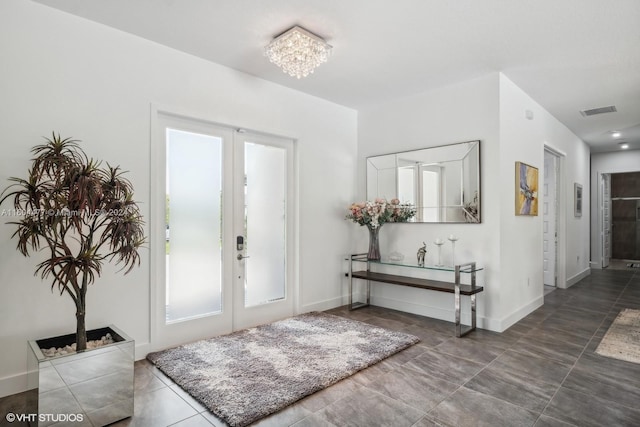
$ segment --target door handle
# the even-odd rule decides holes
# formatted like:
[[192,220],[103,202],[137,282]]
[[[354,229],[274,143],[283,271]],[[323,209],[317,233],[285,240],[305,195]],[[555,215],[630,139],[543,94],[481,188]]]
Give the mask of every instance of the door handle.
[[247,258],[251,258],[248,256],[244,256],[243,254],[239,253],[237,256],[237,260],[241,261],[242,260]]

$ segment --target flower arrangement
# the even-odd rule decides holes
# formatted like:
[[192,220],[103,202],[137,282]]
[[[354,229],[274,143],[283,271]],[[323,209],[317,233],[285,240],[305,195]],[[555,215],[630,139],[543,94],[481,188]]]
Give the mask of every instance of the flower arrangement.
[[388,201],[382,198],[377,198],[372,201],[353,203],[349,208],[349,212],[346,218],[362,226],[365,225],[370,229],[376,229],[389,222],[406,222],[415,216],[416,210],[414,206],[408,203],[402,203],[396,198],[392,199]]

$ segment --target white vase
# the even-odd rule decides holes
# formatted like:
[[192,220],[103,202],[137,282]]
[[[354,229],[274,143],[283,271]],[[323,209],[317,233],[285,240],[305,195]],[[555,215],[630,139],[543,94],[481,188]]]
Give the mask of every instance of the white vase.
[[441,266],[443,265],[442,261],[442,257],[441,250],[442,246],[445,242],[441,239],[439,238],[435,240],[434,243],[438,248],[438,260],[436,266]]
[[458,237],[452,234],[450,236],[449,234],[448,240],[451,241],[452,245],[452,266],[454,266],[456,265],[455,260],[455,244],[458,239]]

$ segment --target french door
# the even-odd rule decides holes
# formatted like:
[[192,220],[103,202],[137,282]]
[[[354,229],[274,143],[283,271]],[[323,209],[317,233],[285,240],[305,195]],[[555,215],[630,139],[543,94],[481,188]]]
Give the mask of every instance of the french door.
[[285,139],[245,132],[236,132],[234,140],[234,170],[235,222],[234,283],[233,325],[236,330],[290,316],[294,310],[293,280],[294,272],[292,257],[294,243],[293,236],[294,232],[293,221],[294,214],[293,141]]
[[294,244],[294,181],[293,140],[251,133],[169,114],[158,113],[155,128],[154,144],[156,169],[153,213],[161,217],[154,221],[154,232],[151,237],[155,276],[155,321],[151,331],[158,348],[221,334],[290,316],[294,310],[294,264],[292,256]]

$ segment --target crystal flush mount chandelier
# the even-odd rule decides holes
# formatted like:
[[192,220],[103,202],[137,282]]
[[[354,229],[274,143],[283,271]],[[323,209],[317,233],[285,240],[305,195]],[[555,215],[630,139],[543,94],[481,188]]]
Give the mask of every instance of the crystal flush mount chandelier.
[[283,72],[299,79],[313,73],[315,68],[327,61],[330,51],[332,47],[321,38],[310,32],[298,26],[295,26],[278,36],[270,43],[265,48],[265,54],[272,63],[282,68]]

